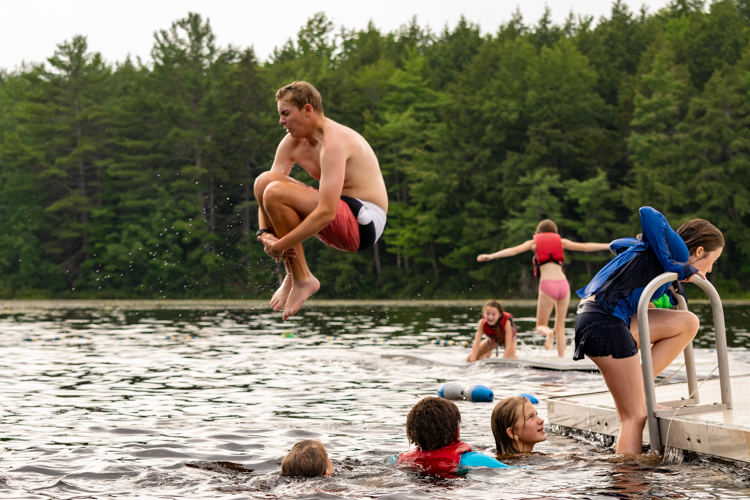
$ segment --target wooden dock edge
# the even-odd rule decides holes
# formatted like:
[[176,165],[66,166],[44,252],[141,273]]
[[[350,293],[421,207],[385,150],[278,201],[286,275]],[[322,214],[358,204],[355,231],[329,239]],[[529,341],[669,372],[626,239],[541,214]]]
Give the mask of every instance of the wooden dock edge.
[[[665,451],[665,460],[675,463],[680,463],[685,461],[708,460],[741,468],[750,468],[750,435],[747,431],[686,420],[674,418],[670,429],[670,418],[660,418],[659,423],[662,440],[667,440]],[[550,398],[548,402],[548,420],[551,432],[579,439],[607,448],[613,448],[619,429],[619,422],[614,408],[588,405]],[[645,451],[649,449],[649,436],[647,426],[642,437]],[[564,396],[565,399],[573,399],[577,396]]]
[[[666,448],[664,461],[672,463],[697,462],[708,461],[719,464],[744,469],[750,468],[750,463],[698,452],[683,450],[676,448]],[[557,425],[550,425],[549,431],[555,434],[572,438],[581,441],[593,444],[596,446],[610,451],[614,451],[616,437],[607,434],[603,434]],[[650,451],[648,443],[644,443],[644,454]]]

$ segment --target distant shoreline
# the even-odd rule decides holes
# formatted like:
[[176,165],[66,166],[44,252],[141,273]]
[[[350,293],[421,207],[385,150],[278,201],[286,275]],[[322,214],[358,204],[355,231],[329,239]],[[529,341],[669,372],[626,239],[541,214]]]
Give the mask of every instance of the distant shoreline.
[[[0,300],[0,314],[8,314],[38,310],[67,310],[88,309],[111,310],[263,310],[272,311],[267,300],[212,300],[208,299],[196,300],[172,300],[168,299],[158,300],[84,300],[58,299],[54,300]],[[381,308],[422,307],[481,307],[485,300],[309,300],[301,312],[318,308],[373,307]],[[536,300],[501,300],[506,307],[536,307]],[[729,299],[722,302],[724,306],[733,306],[750,305],[750,300]],[[690,300],[691,304],[708,305],[709,300]],[[577,305],[577,301],[572,301],[568,309],[574,309]]]

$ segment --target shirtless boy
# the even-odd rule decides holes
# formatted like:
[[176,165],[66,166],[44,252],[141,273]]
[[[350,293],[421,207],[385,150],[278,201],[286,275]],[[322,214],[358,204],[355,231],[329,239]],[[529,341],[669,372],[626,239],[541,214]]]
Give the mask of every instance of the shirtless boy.
[[[383,233],[388,207],[387,191],[377,158],[367,141],[355,131],[324,116],[321,96],[310,83],[299,81],[283,87],[276,93],[277,109],[287,134],[279,144],[271,170],[260,175],[255,181],[254,193],[259,205],[259,221],[258,240],[263,243],[265,252],[277,261],[284,259],[286,278],[269,302],[275,311],[284,310],[284,320],[298,311],[307,298],[319,289],[320,283],[310,272],[305,259],[302,243],[313,235],[333,248],[349,252],[356,252],[370,249]],[[319,191],[289,177],[290,171],[295,163],[307,171],[311,177],[319,181]]]

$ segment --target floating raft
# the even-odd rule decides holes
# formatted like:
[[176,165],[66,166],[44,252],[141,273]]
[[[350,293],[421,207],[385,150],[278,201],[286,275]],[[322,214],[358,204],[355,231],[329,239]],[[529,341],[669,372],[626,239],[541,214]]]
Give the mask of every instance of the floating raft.
[[482,363],[507,365],[550,370],[563,371],[574,371],[595,372],[599,371],[595,364],[588,358],[583,359],[579,361],[575,361],[570,357],[545,357],[535,358],[524,358],[520,357],[515,359],[499,358],[491,358],[479,361]]
[[[740,390],[750,384],[750,375],[731,377],[732,386],[741,389],[734,392],[733,409],[690,414],[690,408],[684,408],[675,414],[675,410],[661,410],[657,412],[662,445],[682,451],[682,458],[690,458],[691,453],[707,458],[717,457],[738,462],[750,462],[750,391]],[[548,399],[548,421],[559,433],[601,438],[607,436],[618,436],[619,425],[613,399],[608,391],[593,393],[553,397]],[[657,401],[679,401],[688,394],[687,383],[663,384],[656,388]],[[721,403],[720,381],[716,378],[707,380],[699,389],[700,404]],[[643,442],[647,444],[649,440],[648,425],[643,433]]]
[[587,358],[579,361],[573,361],[572,358],[567,356],[563,358],[555,356],[521,357],[514,359],[500,358],[494,357],[471,363],[464,361],[469,351],[463,351],[460,358],[454,359],[451,355],[450,359],[437,353],[435,355],[425,354],[382,354],[381,358],[402,358],[424,363],[445,365],[446,366],[469,366],[473,364],[500,365],[561,371],[573,371],[596,372],[598,369],[593,362]]

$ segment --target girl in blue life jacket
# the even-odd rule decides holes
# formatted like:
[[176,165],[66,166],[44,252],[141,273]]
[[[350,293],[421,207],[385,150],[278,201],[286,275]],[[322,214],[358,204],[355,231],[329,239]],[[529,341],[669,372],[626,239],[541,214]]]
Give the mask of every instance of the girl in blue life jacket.
[[[579,243],[560,237],[555,223],[548,219],[540,222],[532,239],[514,247],[507,248],[491,254],[482,254],[477,257],[478,262],[485,262],[498,258],[510,257],[526,251],[533,251],[534,274],[539,280],[536,330],[546,337],[545,349],[552,350],[556,336],[558,356],[563,357],[566,344],[565,333],[565,320],[570,300],[570,287],[564,272],[564,250],[588,252],[609,250],[609,243]],[[548,323],[553,307],[555,308],[555,319],[554,330],[548,327]]]
[[[471,352],[467,358],[467,362],[472,362],[490,356],[493,349],[500,347],[504,348],[503,358],[516,358],[517,330],[513,321],[513,316],[509,313],[505,312],[499,302],[495,300],[488,300],[482,308],[482,317],[479,322]],[[481,339],[486,335],[486,340]]]
[[[661,213],[650,207],[644,207],[639,210],[643,232],[641,241],[633,244],[602,268],[588,285],[577,292],[582,301],[578,307],[575,328],[575,360],[587,356],[597,365],[614,399],[620,425],[616,448],[617,453],[638,454],[642,452],[642,435],[647,416],[643,381],[640,361],[638,356],[639,340],[637,309],[641,295],[649,282],[664,272],[676,272],[679,282],[705,278],[722,252],[724,245],[723,233],[706,220],[695,219],[683,224],[675,233]],[[652,345],[653,371],[655,376],[662,372],[693,339],[699,329],[699,320],[692,312],[656,308],[647,310]],[[660,297],[671,284],[667,283],[655,291],[653,297]]]
[[[610,251],[616,256],[623,252],[635,244],[639,243],[642,239],[642,233],[640,233],[634,238],[625,237],[615,240],[610,243]],[[654,297],[649,304],[649,308],[669,308],[678,305],[676,296],[668,289],[664,294],[659,297]],[[673,285],[676,293],[683,296],[683,297],[687,304],[688,299],[680,283],[676,281]]]

